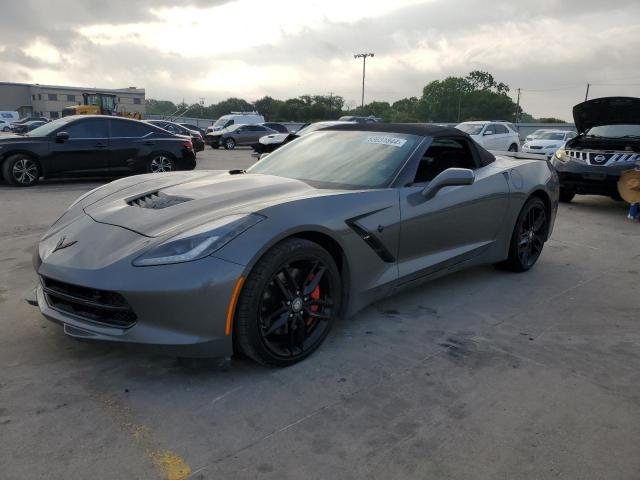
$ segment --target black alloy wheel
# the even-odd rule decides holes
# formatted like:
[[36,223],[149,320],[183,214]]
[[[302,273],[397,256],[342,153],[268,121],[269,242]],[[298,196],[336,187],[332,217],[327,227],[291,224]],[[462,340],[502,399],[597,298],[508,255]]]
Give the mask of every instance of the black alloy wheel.
[[224,145],[225,149],[229,150],[233,150],[235,148],[236,144],[235,140],[232,138],[228,138],[224,140]]
[[341,297],[341,283],[338,270],[331,256],[317,244],[301,239],[290,239],[276,246],[263,257],[254,268],[245,285],[237,309],[235,337],[236,344],[243,353],[262,364],[274,366],[286,366],[300,361],[317,349],[327,336],[339,312]]
[[525,204],[517,220],[512,237],[510,246],[508,259],[499,266],[512,271],[521,272],[529,270],[537,261],[543,249],[544,243],[546,239],[548,230],[548,220],[545,206],[541,199],[536,197],[532,197]]

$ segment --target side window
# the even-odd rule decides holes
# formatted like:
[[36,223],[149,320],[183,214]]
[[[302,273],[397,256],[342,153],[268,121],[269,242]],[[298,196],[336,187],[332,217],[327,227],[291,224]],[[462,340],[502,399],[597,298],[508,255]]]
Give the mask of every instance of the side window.
[[507,128],[503,125],[499,124],[492,124],[492,128],[494,132],[494,134],[507,134],[508,132]]
[[76,121],[61,129],[69,133],[70,139],[89,139],[108,138],[108,127],[106,119],[91,118],[89,119]]
[[153,129],[143,123],[125,120],[110,120],[111,124],[111,138],[138,138],[143,137],[153,132]]
[[223,128],[226,128],[230,126],[235,124],[235,121],[232,119],[230,120],[225,124]]
[[475,169],[477,166],[472,152],[466,140],[457,138],[439,138],[434,140],[425,153],[419,163],[413,183],[425,183],[430,181],[443,171],[449,168],[460,168]]

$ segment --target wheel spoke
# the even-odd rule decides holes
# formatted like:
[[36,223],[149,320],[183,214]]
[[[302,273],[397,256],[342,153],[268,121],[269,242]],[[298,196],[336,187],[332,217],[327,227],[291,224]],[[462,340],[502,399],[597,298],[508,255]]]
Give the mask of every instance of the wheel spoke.
[[331,317],[328,315],[321,313],[318,312],[314,312],[309,309],[305,309],[304,311],[310,318],[323,321],[329,321]]
[[545,214],[541,211],[540,213],[535,220],[533,224],[533,230],[537,232],[538,231],[544,226],[546,218]]
[[284,313],[280,313],[276,320],[272,323],[264,334],[266,337],[272,334],[276,331],[285,326],[289,321],[289,316],[288,309],[285,309]]
[[283,270],[284,275],[288,286],[289,291],[293,294],[293,292],[299,292],[300,289],[298,285],[293,277],[290,266],[286,265]]
[[274,281],[277,286],[286,300],[290,302],[293,298],[292,294],[287,288],[280,278],[278,274],[276,274],[275,278],[274,276]]
[[[305,283],[303,291],[304,295],[310,295],[314,291],[321,281],[323,276],[326,271],[326,267],[323,265],[315,271],[318,264],[317,262],[312,269]],[[311,277],[311,279],[308,278]]]

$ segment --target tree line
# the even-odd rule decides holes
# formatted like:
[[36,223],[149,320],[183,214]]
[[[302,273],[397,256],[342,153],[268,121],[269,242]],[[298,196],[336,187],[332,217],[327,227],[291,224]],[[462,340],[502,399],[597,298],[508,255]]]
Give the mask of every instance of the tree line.
[[367,116],[372,115],[383,118],[387,122],[411,123],[416,122],[443,123],[453,123],[472,120],[484,120],[497,119],[515,122],[565,123],[557,118],[535,118],[522,110],[509,95],[510,87],[502,82],[497,82],[489,72],[473,71],[464,77],[448,77],[442,80],[431,81],[423,88],[421,96],[404,98],[392,103],[375,101],[368,103],[364,107],[348,108],[343,97],[338,95],[305,95],[285,100],[281,100],[266,96],[252,103],[242,99],[233,97],[208,106],[182,103],[176,104],[167,100],[146,99],[146,113],[151,114],[169,116],[181,113],[189,117],[214,119],[234,111],[258,111],[269,121],[310,122],[324,120],[333,120],[345,115]]

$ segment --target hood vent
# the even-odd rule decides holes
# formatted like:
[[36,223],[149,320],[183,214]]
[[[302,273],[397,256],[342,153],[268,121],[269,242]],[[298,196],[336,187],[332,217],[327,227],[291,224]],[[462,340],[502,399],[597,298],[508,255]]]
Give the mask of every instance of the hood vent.
[[192,200],[189,198],[167,195],[161,192],[156,191],[128,200],[127,203],[130,206],[152,209],[163,209]]

